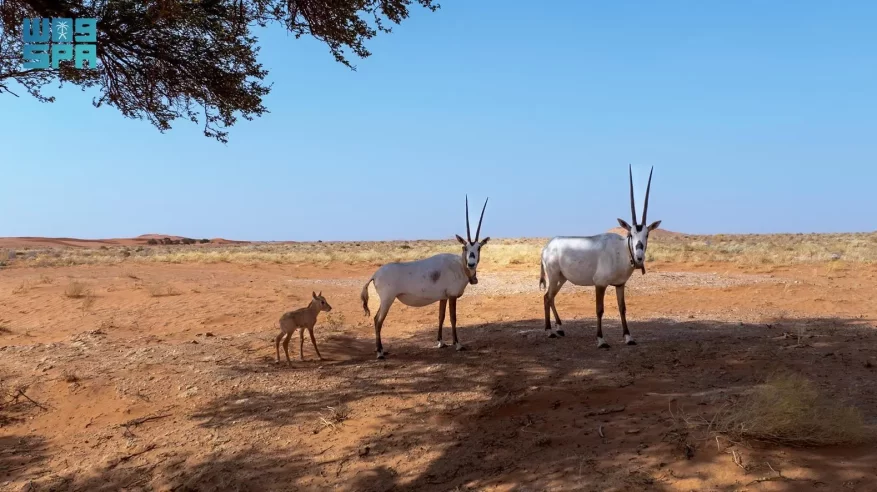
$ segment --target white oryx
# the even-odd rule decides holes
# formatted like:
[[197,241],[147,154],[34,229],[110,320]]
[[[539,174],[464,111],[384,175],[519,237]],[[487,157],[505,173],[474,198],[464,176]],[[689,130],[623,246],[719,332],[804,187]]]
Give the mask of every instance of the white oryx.
[[468,197],[466,197],[466,215],[467,241],[456,234],[456,238],[462,245],[462,255],[449,253],[439,254],[418,261],[389,263],[380,267],[363,287],[361,293],[362,306],[366,316],[370,315],[368,304],[368,285],[373,281],[380,299],[380,307],[374,318],[377,358],[382,360],[386,355],[381,342],[381,328],[390,308],[396,299],[411,307],[423,307],[439,301],[438,348],[445,347],[442,337],[442,329],[445,316],[446,306],[450,305],[450,319],[454,345],[458,351],[465,349],[458,339],[456,329],[456,300],[463,295],[468,284],[478,284],[476,271],[480,258],[480,248],[490,240],[489,236],[479,241],[481,224],[486,206],[486,199],[480,217],[475,240],[471,239],[469,222]]
[[[647,241],[649,233],[660,225],[660,220],[645,227],[652,171],[650,173],[645,198],[642,223],[637,222],[634,199],[632,172],[629,166],[632,225],[619,218],[618,222],[627,232],[626,238],[614,233],[607,233],[585,237],[555,237],[548,242],[542,251],[540,282],[540,289],[545,286],[547,277],[547,290],[544,297],[545,330],[551,330],[549,310],[553,311],[557,327],[562,325],[555,304],[555,297],[567,280],[578,286],[595,286],[596,295],[597,337],[597,348],[609,348],[609,344],[602,337],[602,316],[604,312],[604,295],[608,286],[614,286],[616,293],[623,331],[624,342],[628,345],[636,345],[627,327],[624,288],[626,283],[635,269],[641,269],[644,276]],[[556,329],[556,335],[564,336],[563,329]],[[549,336],[556,337],[553,329]]]

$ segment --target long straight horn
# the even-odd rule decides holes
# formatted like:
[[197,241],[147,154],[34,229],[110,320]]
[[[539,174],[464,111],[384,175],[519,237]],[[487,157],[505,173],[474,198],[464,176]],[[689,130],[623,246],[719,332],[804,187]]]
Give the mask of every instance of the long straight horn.
[[485,203],[483,207],[476,232],[476,235],[475,242],[478,242],[480,235],[480,230],[482,223],[484,212],[486,208],[487,202],[489,200],[489,196],[485,201]]
[[638,225],[637,220],[635,207],[634,196],[634,188],[632,178],[632,169],[629,163],[630,190],[630,199],[632,218],[633,223],[630,225],[635,228]]
[[646,220],[649,201],[649,195],[651,179],[653,170],[653,165],[650,171],[650,173],[646,192],[645,197],[643,214],[642,219],[643,217],[643,226],[646,226]]
[[472,242],[471,238],[470,227],[469,219],[468,202],[468,196],[466,196],[466,219],[467,235],[467,239],[470,243]]

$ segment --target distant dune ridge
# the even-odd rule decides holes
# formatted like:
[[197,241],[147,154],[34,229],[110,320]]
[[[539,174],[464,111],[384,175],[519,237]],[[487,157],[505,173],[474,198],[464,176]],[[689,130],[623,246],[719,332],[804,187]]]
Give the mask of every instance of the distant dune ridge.
[[[166,238],[172,241],[181,241],[189,236],[149,233],[132,238],[115,238],[99,239],[32,237],[0,237],[0,248],[14,249],[41,248],[97,248],[114,246],[118,247],[123,246],[133,247],[138,246],[148,246],[150,240],[160,241]],[[302,241],[273,241],[269,242],[257,241],[233,240],[221,238],[210,238],[208,244],[215,245],[278,244],[298,244]],[[651,233],[650,237],[660,238],[665,237],[680,237],[686,234],[658,229]],[[626,235],[626,231],[619,227],[608,230],[623,236]],[[201,238],[191,238],[198,242],[196,245],[200,244]],[[588,235],[586,232],[581,235]]]
[[[33,237],[0,237],[0,248],[16,248],[20,249],[33,248],[95,248],[115,246],[148,246],[150,240],[160,241],[167,238],[173,241],[181,241],[187,237],[177,235],[159,234],[145,234],[132,238],[118,238],[96,239]],[[237,241],[220,238],[211,238],[208,243],[215,245],[240,244],[248,244],[250,241]],[[202,238],[190,238],[200,242]]]

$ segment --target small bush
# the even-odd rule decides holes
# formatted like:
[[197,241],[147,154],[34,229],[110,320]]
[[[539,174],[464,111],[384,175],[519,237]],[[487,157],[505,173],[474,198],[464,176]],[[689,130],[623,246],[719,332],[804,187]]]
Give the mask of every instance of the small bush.
[[17,295],[20,294],[24,294],[28,292],[31,286],[29,282],[25,281],[24,281],[12,290],[12,293]]
[[866,437],[867,433],[862,414],[857,408],[843,405],[836,400],[822,396],[812,382],[797,374],[780,374],[770,377],[764,384],[759,386],[716,416],[714,426],[715,430],[736,440],[749,439],[793,446],[817,446],[861,443]]
[[178,291],[172,286],[164,284],[153,284],[146,287],[148,292],[150,296],[154,297],[173,296],[180,295],[180,292]]
[[65,292],[65,296],[72,298],[81,298],[85,297],[90,294],[90,292],[85,284],[77,281],[73,281],[66,287]]
[[201,244],[205,244],[210,243],[210,240],[205,238],[206,239],[201,239],[200,242]]
[[150,238],[147,242],[148,245],[158,245],[159,243],[159,241],[154,238]]

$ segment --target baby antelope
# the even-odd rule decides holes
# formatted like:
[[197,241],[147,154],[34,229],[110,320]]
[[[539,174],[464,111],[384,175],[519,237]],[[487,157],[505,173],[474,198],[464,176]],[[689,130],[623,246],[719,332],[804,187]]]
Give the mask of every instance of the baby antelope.
[[321,294],[312,293],[313,299],[307,307],[285,313],[280,319],[280,332],[275,339],[275,344],[277,355],[277,363],[280,363],[279,347],[281,339],[285,336],[283,343],[283,347],[286,355],[287,365],[291,365],[288,349],[289,342],[292,335],[296,329],[300,329],[300,360],[303,360],[304,329],[308,330],[312,343],[319,359],[323,360],[316,343],[313,331],[318,315],[322,311],[329,312],[332,308]]

